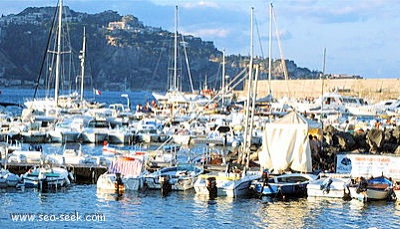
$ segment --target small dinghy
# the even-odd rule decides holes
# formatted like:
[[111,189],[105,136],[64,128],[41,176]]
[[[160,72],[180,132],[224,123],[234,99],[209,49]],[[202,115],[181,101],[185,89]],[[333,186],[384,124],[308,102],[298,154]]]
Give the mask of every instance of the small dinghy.
[[392,180],[382,175],[378,177],[373,177],[369,179],[362,177],[357,178],[357,181],[355,185],[350,186],[351,195],[352,197],[363,201],[376,200],[392,200],[396,198],[393,188],[394,188],[394,184]]

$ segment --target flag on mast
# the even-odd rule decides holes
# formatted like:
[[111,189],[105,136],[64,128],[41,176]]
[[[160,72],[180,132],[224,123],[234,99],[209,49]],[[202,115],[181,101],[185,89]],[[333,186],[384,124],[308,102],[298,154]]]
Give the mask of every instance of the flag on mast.
[[93,88],[94,94],[97,95],[101,95],[101,91],[97,89]]

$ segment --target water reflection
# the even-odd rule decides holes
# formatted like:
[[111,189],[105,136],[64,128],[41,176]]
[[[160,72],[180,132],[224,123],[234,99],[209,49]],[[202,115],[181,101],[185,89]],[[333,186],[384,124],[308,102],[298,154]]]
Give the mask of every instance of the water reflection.
[[394,204],[395,206],[395,215],[400,216],[400,201],[398,201]]
[[124,193],[122,192],[118,193],[118,192],[113,191],[97,190],[97,196],[100,200],[101,199],[109,201],[119,201],[123,199],[123,197]]
[[260,218],[260,221],[255,224],[261,228],[269,227],[272,228],[304,228],[306,219],[311,219],[309,218],[314,216],[312,215],[309,206],[304,199],[289,199],[285,201],[279,201],[272,199],[266,198],[261,199],[261,204],[256,212],[256,216]]
[[[236,198],[223,197],[209,198],[209,196],[196,195],[194,190],[179,192],[173,192],[162,198],[159,190],[133,191],[127,191],[122,194],[97,192],[97,186],[93,185],[76,185],[64,191],[55,193],[41,193],[34,189],[28,189],[24,192],[18,191],[0,192],[0,228],[10,228],[15,227],[16,223],[11,221],[9,215],[11,211],[28,212],[41,212],[45,213],[58,212],[100,213],[106,215],[106,222],[80,223],[75,224],[56,222],[39,223],[35,225],[30,224],[20,224],[16,227],[42,228],[45,226],[51,228],[68,228],[72,226],[79,228],[107,227],[120,228],[142,228],[144,225],[149,228],[271,228],[400,228],[400,202],[372,202],[364,203],[356,200],[346,201],[339,199],[326,199],[306,198],[282,200],[264,198],[260,199],[250,198]],[[101,146],[88,146],[88,153],[101,153]],[[59,149],[59,145],[53,148]]]

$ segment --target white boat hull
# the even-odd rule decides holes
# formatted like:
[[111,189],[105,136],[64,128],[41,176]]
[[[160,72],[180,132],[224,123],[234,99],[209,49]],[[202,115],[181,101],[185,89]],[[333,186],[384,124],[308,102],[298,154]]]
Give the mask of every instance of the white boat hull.
[[68,186],[73,178],[72,176],[66,169],[58,167],[52,168],[36,168],[27,172],[27,173],[23,174],[21,178],[27,188],[38,188],[42,191],[49,190],[56,190],[62,187]]
[[185,167],[186,166],[178,166],[176,167],[167,167],[153,173],[144,175],[145,183],[149,189],[161,189],[162,185],[162,180],[167,183],[171,185],[172,190],[182,191],[192,189],[197,178],[204,171],[200,168],[195,166],[190,165]]
[[[170,182],[172,190],[179,191],[184,191],[190,189],[194,187],[194,179],[192,178],[180,178],[176,179],[171,179]],[[161,189],[161,184],[159,180],[159,177],[145,177],[145,183],[149,189],[157,189],[157,190]]]
[[123,134],[113,133],[109,133],[108,140],[109,143],[114,144],[129,144],[131,143],[133,138],[133,134],[129,134],[127,133]]
[[96,186],[97,186],[97,190],[107,192],[121,192],[125,191],[125,186],[122,182],[122,184],[118,184],[116,174],[112,173],[107,173],[100,175],[100,176],[97,181]]
[[380,190],[368,189],[364,192],[357,193],[356,189],[358,188],[354,187],[350,187],[350,192],[352,197],[361,201],[376,200],[388,200],[390,193],[392,189],[384,190]]
[[63,132],[58,132],[54,131],[49,134],[50,136],[49,142],[59,143],[76,142],[78,139],[79,134],[80,136],[80,132],[67,131]]
[[139,177],[129,177],[125,178],[122,178],[123,182],[125,186],[125,190],[136,191],[142,189],[144,183],[143,178]]
[[400,201],[400,189],[395,188],[394,191],[394,192],[396,196],[396,200],[399,201]]
[[15,174],[12,173],[7,170],[3,169],[1,169],[0,172],[0,188],[16,187],[21,181],[20,177]]
[[332,183],[328,186],[330,187],[323,187],[323,183],[326,179],[321,179],[313,181],[310,182],[307,186],[307,196],[310,197],[318,197],[339,198],[343,198],[348,191],[346,187],[347,180],[338,179],[332,178]]
[[192,136],[190,135],[180,135],[174,134],[173,136],[172,134],[173,140],[176,144],[186,145],[189,145],[192,138]]
[[83,142],[88,143],[102,143],[108,139],[108,133],[98,132],[84,132],[79,136],[81,137]]
[[205,195],[211,195],[207,187],[207,178],[212,177],[216,177],[217,196],[237,197],[244,196],[248,195],[250,186],[252,181],[260,178],[262,176],[257,174],[253,175],[248,175],[243,177],[239,177],[239,174],[235,175],[228,175],[220,174],[218,175],[206,174],[200,176],[195,183],[194,186],[196,194]]

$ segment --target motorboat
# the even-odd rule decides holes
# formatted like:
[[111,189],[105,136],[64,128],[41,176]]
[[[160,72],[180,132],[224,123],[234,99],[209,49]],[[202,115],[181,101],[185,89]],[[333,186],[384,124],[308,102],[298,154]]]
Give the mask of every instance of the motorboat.
[[207,141],[211,144],[217,145],[220,146],[228,146],[237,147],[241,142],[240,138],[236,135],[232,127],[227,125],[220,125],[215,128],[215,130],[209,132],[207,136]]
[[148,149],[144,147],[136,145],[128,145],[120,146],[122,145],[109,144],[106,140],[104,143],[103,141],[102,154],[103,156],[112,157],[118,156],[137,155],[143,155],[147,154]]
[[318,175],[318,179],[309,182],[307,186],[307,195],[310,199],[310,197],[320,197],[337,198],[341,198],[346,200],[350,200],[351,198],[349,187],[352,182],[352,178],[350,174],[328,173],[321,173]]
[[161,122],[156,119],[146,118],[144,118],[137,123],[136,128],[136,134],[138,138],[139,142],[151,143],[154,142],[162,142],[166,141],[168,137],[167,136],[163,131],[163,127]]
[[319,114],[333,113],[335,111],[342,114],[347,114],[355,116],[374,116],[384,114],[384,110],[372,104],[370,105],[365,102],[362,98],[341,95],[336,91],[334,92],[329,92],[325,93],[320,97],[316,99],[314,103],[297,103],[296,106],[299,112]]
[[114,129],[110,129],[108,135],[108,141],[113,144],[131,144],[133,141],[135,136],[133,132],[131,130],[123,128],[112,128]]
[[194,138],[194,135],[190,133],[191,132],[187,129],[181,129],[183,130],[178,130],[178,131],[172,134],[173,141],[177,144],[184,145],[189,145],[191,141],[192,138]]
[[249,195],[250,186],[253,181],[261,178],[261,172],[257,170],[258,171],[247,170],[242,170],[230,164],[227,163],[225,171],[212,171],[208,173],[200,175],[196,181],[194,185],[195,190],[197,195],[207,195],[211,197],[224,196],[231,197],[235,198]]
[[306,196],[307,192],[307,185],[312,181],[316,180],[317,176],[312,174],[302,173],[291,173],[281,174],[274,176],[270,176],[268,170],[264,170],[261,179],[255,180],[252,183],[250,188],[254,193],[257,197],[265,196],[286,198],[287,197],[302,197]]
[[88,155],[85,155],[82,150],[82,147],[80,143],[66,143],[64,145],[62,154],[50,154],[46,156],[46,160],[52,162],[52,163],[61,165],[70,164],[76,165],[81,164],[96,164],[97,160]]
[[179,164],[177,165],[163,168],[151,173],[144,175],[145,183],[148,189],[159,189],[163,190],[164,188],[172,190],[180,190],[182,191],[190,189],[194,187],[194,184],[198,176],[203,173],[203,169],[201,167],[190,164]]
[[18,163],[39,163],[43,160],[43,156],[42,147],[39,145],[29,145],[31,146],[27,149],[23,149],[15,150],[11,153],[8,156],[7,162],[11,163],[15,162]]
[[357,177],[355,184],[349,187],[351,195],[354,198],[364,202],[368,201],[377,200],[392,200],[396,198],[395,193],[393,189],[394,188],[394,184],[392,180],[382,175],[383,176],[373,177],[367,179],[363,177]]
[[78,139],[78,137],[81,133],[83,125],[83,118],[80,116],[65,116],[62,121],[56,123],[53,130],[49,131],[50,141],[53,142],[61,143],[76,142]]
[[108,132],[109,132],[111,128],[109,123],[105,120],[101,119],[97,119],[93,118],[86,123],[85,121],[83,128],[83,129],[81,133],[78,137],[78,139],[82,139],[83,142],[88,143],[102,143],[108,139]]
[[157,148],[156,150],[148,151],[146,161],[147,170],[152,171],[158,170],[159,169],[165,167],[175,166],[178,162],[177,157],[178,152],[180,149],[180,145],[174,144],[166,144]]
[[135,191],[140,190],[143,186],[144,181],[142,175],[144,171],[144,166],[145,154],[135,154],[137,155],[132,155],[125,157],[121,157],[113,161],[110,166],[109,172],[116,173],[121,173],[123,182],[126,190],[131,190]]
[[37,188],[41,191],[46,191],[57,190],[63,187],[69,186],[74,180],[73,174],[63,167],[54,166],[47,164],[43,166],[37,166],[30,169],[26,173],[21,176],[21,179],[24,183],[26,188]]
[[144,161],[145,157],[142,153],[141,155],[137,154],[137,155],[124,156],[120,156],[114,159],[111,163],[109,167],[108,171],[100,176],[97,182],[97,188],[101,190],[113,190],[117,192],[126,190],[135,191],[140,190],[143,186],[144,181],[143,180],[142,174],[144,171]]
[[22,185],[21,180],[19,176],[15,174],[10,172],[9,170],[2,168],[0,170],[0,188],[9,188],[11,187],[16,188]]
[[105,173],[101,175],[100,175],[98,179],[96,184],[97,186],[97,190],[100,192],[104,192],[123,193],[125,190],[125,186],[123,182],[122,183],[121,174],[119,173]]

